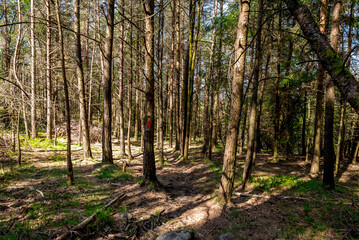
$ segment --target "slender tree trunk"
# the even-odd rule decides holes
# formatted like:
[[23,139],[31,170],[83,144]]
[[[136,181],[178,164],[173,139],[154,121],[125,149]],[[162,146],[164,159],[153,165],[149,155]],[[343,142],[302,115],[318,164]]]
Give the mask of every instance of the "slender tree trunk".
[[48,0],[46,2],[46,8],[47,12],[46,19],[47,17],[46,28],[46,73],[47,99],[47,137],[48,139],[52,139],[53,131],[53,122],[52,118],[53,116],[52,112],[53,104],[52,99],[53,95],[52,90],[51,69],[51,16],[51,2],[52,1]]
[[[328,79],[326,95],[325,118],[324,146],[325,149],[324,154],[324,164],[323,185],[330,188],[335,188],[334,177],[335,158],[334,143],[334,110],[335,88],[332,79]],[[338,41],[340,20],[341,4],[342,4],[341,0],[336,1],[334,6],[330,38],[330,43],[333,49],[336,51],[338,50]]]
[[114,10],[115,0],[107,0],[107,15],[106,36],[105,45],[103,51],[103,61],[104,69],[102,78],[103,90],[103,118],[102,153],[102,164],[113,164],[112,147],[111,133],[112,131],[111,124],[112,126],[112,98],[111,94],[112,76],[112,55],[113,43],[114,21]]
[[181,49],[181,39],[180,24],[180,20],[181,16],[180,11],[181,2],[182,1],[178,0],[176,7],[176,24],[175,22],[176,28],[176,40],[175,61],[175,69],[176,77],[177,91],[176,112],[176,131],[175,138],[176,136],[175,150],[180,150],[180,120],[180,77],[180,69]]
[[[131,129],[132,109],[132,96],[133,76],[133,52],[132,48],[133,44],[133,28],[131,23],[130,26],[130,47],[131,45],[130,52],[130,77],[128,87],[128,118],[127,137],[127,151],[128,159],[132,161],[131,146]],[[133,15],[132,11],[133,7],[133,3],[131,0],[130,15],[130,20],[133,21]]]
[[143,162],[143,166],[144,184],[151,182],[158,184],[158,181],[156,175],[156,171],[154,149],[154,123],[153,125],[154,117],[154,51],[154,0],[146,0],[144,4],[145,16],[145,45],[146,49],[145,56],[145,94],[146,98],[145,103],[145,113],[144,120],[145,118],[144,131],[144,145]]
[[169,91],[168,95],[169,101],[169,123],[170,127],[169,134],[169,147],[172,148],[173,144],[173,88],[175,69],[175,51],[176,31],[176,13],[177,5],[176,1],[173,1],[172,16],[172,21],[171,46],[171,57],[170,74]]
[[[274,162],[279,160],[279,156],[281,137],[281,121],[280,117],[281,113],[281,103],[282,105],[281,99],[279,85],[281,78],[281,49],[282,45],[281,41],[282,21],[282,14],[280,11],[279,15],[278,26],[277,48],[277,76],[275,84],[275,102],[274,123],[274,141],[273,158]],[[279,7],[282,7],[280,0],[279,3]]]
[[67,141],[67,158],[66,156],[68,175],[68,181],[69,185],[73,185],[74,183],[74,178],[72,162],[71,157],[71,122],[70,107],[69,102],[68,85],[66,75],[65,61],[64,50],[64,42],[63,38],[61,21],[60,19],[59,0],[56,0],[55,2],[57,22],[58,24],[58,31],[59,37],[60,53],[61,63],[62,77],[64,85],[65,99],[65,111],[66,119]]
[[231,107],[228,126],[223,164],[222,176],[219,191],[219,199],[225,203],[230,203],[233,190],[236,161],[236,152],[239,122],[242,105],[244,73],[245,66],[246,52],[245,48],[247,44],[247,33],[248,31],[247,26],[249,18],[250,1],[241,0],[239,8],[239,15],[237,31],[237,36],[235,44],[235,60],[232,84],[231,101]]
[[307,131],[306,142],[305,159],[305,163],[309,163],[309,151],[310,135],[310,129],[311,113],[311,99],[312,98],[308,97],[307,104],[307,113],[308,111],[307,118],[307,125],[306,127]]
[[160,10],[159,19],[158,45],[158,99],[158,130],[157,137],[158,143],[159,159],[162,166],[164,163],[163,140],[164,142],[163,136],[164,132],[163,125],[163,88],[163,54],[163,33],[164,23],[163,4],[163,0],[160,0],[160,4],[159,6]]
[[20,135],[20,110],[18,110],[17,123],[16,128],[16,132],[17,138],[16,136],[17,141],[18,157],[18,164],[21,168],[21,156],[22,158],[21,152]]
[[194,75],[195,65],[196,55],[198,47],[198,36],[200,31],[201,13],[202,6],[200,1],[198,1],[197,6],[197,17],[196,33],[193,37],[193,49],[191,46],[192,51],[190,53],[190,58],[188,63],[189,65],[189,83],[187,105],[186,129],[185,139],[184,154],[184,160],[188,160],[188,153],[190,142],[191,123],[192,113],[193,98],[194,88]]
[[[121,156],[125,155],[125,147],[124,126],[124,113],[123,100],[124,96],[123,96],[124,68],[124,40],[123,42],[124,36],[124,20],[122,20],[120,24],[120,33],[119,33],[121,40],[120,38],[119,49],[119,94],[118,92],[119,100],[118,110],[119,114],[119,129],[120,135],[119,133],[120,149],[120,154]],[[124,13],[124,0],[122,0],[122,11],[121,9],[123,15]]]
[[[324,87],[325,76],[323,67],[320,63],[318,71],[319,72],[317,82],[316,110],[315,114],[314,133],[314,152],[312,161],[311,165],[310,174],[315,177],[319,172],[320,161],[321,153],[322,137],[323,115],[323,109]],[[327,4],[326,0],[321,0],[320,15],[320,31],[323,35],[325,32],[326,19],[327,11]]]
[[256,148],[255,149],[256,137],[256,128],[257,120],[256,122],[257,106],[257,96],[259,81],[262,53],[261,43],[261,39],[263,12],[263,0],[258,0],[258,8],[257,29],[256,44],[255,57],[254,72],[252,84],[252,95],[250,105],[250,109],[248,137],[247,153],[246,156],[245,165],[243,173],[243,179],[242,190],[245,190],[247,185],[250,183],[250,178],[253,165],[255,159],[254,159]]
[[80,120],[82,128],[83,144],[83,150],[85,158],[92,158],[92,154],[90,144],[90,140],[88,120],[86,105],[85,94],[85,86],[83,68],[83,63],[81,53],[81,44],[80,21],[80,0],[75,0],[74,6],[75,24],[74,23],[76,53],[76,72],[78,80],[78,87],[80,107]]
[[31,0],[30,5],[30,42],[31,52],[30,63],[31,85],[31,135],[32,139],[37,137],[36,115],[36,62],[36,56],[35,37],[35,33],[34,35],[35,27],[35,0]]
[[[202,148],[202,154],[208,158],[210,159],[211,157],[211,143],[212,133],[211,129],[212,129],[210,118],[212,117],[210,113],[211,111],[211,106],[209,105],[211,92],[211,85],[213,90],[213,88],[212,84],[213,80],[213,60],[215,52],[216,46],[216,22],[214,22],[213,26],[212,41],[209,59],[208,72],[205,83],[205,100],[204,104],[203,125],[203,130],[204,140]],[[217,9],[218,1],[216,0],[214,2],[214,19],[216,19],[217,15]]]

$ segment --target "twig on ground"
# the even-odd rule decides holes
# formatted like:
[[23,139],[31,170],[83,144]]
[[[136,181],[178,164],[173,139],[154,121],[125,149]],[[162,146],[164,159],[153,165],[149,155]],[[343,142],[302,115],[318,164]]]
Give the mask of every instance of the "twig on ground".
[[56,238],[56,240],[61,240],[65,239],[71,235],[72,233],[82,229],[86,227],[89,223],[93,221],[98,214],[112,205],[126,194],[120,194],[106,205],[100,209],[99,209],[89,217],[79,224],[74,227],[70,230]]

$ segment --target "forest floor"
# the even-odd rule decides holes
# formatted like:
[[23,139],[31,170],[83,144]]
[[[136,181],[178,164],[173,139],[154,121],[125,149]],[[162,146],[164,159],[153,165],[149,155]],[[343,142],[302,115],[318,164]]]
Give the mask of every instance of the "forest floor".
[[[17,152],[0,152],[0,239],[52,239],[67,231],[123,192],[125,197],[98,215],[95,222],[89,224],[85,230],[72,233],[73,239],[153,239],[169,230],[194,229],[196,239],[217,240],[220,234],[227,232],[233,233],[236,239],[359,239],[359,165],[343,164],[338,175],[336,191],[329,191],[322,188],[320,180],[308,178],[309,165],[304,163],[303,157],[294,156],[274,162],[269,154],[259,154],[250,185],[246,193],[255,195],[251,197],[234,195],[233,206],[226,208],[217,203],[216,199],[221,173],[221,167],[223,156],[223,147],[214,148],[213,160],[204,159],[201,155],[200,142],[194,142],[191,147],[188,162],[177,160],[178,154],[166,145],[165,151],[166,161],[162,167],[157,160],[157,176],[163,187],[156,191],[151,187],[141,187],[142,164],[139,143],[133,142],[132,147],[133,159],[124,174],[122,170],[122,161],[119,157],[118,142],[114,140],[113,152],[115,159],[115,165],[101,166],[101,144],[92,144],[94,160],[83,160],[80,146],[74,144],[72,154],[75,178],[75,186],[67,185],[65,144],[60,142],[56,148],[43,138],[23,142],[22,160],[23,164],[21,168],[16,165]],[[244,154],[238,157],[237,179],[235,183],[236,193],[241,182]],[[132,215],[125,221],[124,213]]]

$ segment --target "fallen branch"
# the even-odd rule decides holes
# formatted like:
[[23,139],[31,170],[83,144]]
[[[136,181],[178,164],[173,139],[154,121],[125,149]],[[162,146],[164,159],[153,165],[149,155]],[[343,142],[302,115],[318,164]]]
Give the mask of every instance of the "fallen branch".
[[106,205],[103,207],[97,210],[89,217],[79,224],[72,228],[72,229],[56,238],[56,240],[61,240],[65,239],[71,235],[72,233],[73,232],[78,231],[84,228],[91,222],[95,219],[98,214],[112,205],[126,194],[121,194],[119,195]]

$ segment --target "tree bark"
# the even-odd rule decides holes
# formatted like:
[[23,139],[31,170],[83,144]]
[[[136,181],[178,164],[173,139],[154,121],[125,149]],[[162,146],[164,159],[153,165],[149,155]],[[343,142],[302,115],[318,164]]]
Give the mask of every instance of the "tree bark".
[[85,158],[92,158],[92,154],[90,144],[90,138],[87,112],[85,96],[85,87],[83,67],[83,63],[81,53],[81,44],[80,21],[80,0],[75,0],[74,7],[75,22],[74,26],[75,36],[75,42],[76,52],[75,56],[76,62],[76,72],[78,80],[78,87],[80,107],[80,120],[82,128],[83,146],[83,152]]
[[[323,65],[319,64],[317,84],[316,108],[315,116],[314,129],[314,151],[313,158],[311,164],[310,174],[315,177],[319,173],[320,159],[321,155],[322,139],[323,115],[324,111],[323,107],[324,91],[324,83],[325,77]],[[326,21],[327,9],[327,0],[321,0],[320,13],[320,32],[324,34],[325,32]]]
[[255,149],[256,137],[256,128],[257,120],[256,122],[257,106],[257,97],[259,81],[260,72],[262,55],[261,38],[262,27],[263,11],[263,0],[258,0],[258,7],[257,30],[256,43],[255,50],[255,57],[254,70],[252,85],[252,93],[250,105],[249,127],[248,134],[247,155],[246,153],[245,165],[243,173],[243,179],[242,190],[245,190],[247,185],[250,183],[250,178],[253,165],[255,161],[255,157],[254,159],[256,148]]
[[145,114],[144,118],[145,120],[143,128],[144,128],[144,145],[143,162],[143,166],[144,184],[152,182],[157,184],[158,182],[156,175],[156,171],[154,151],[154,123],[153,125],[154,117],[154,51],[154,0],[147,0],[144,2],[145,20],[145,46],[146,50],[145,55],[145,97],[146,95],[145,104]]
[[[118,92],[119,100],[118,110],[119,118],[119,134],[120,150],[120,154],[121,156],[125,155],[125,147],[124,126],[124,115],[123,98],[124,98],[123,94],[124,70],[124,40],[123,42],[124,36],[124,20],[123,18],[120,24],[120,30],[119,34],[121,39],[119,41],[119,94]],[[122,0],[121,3],[123,7],[122,8],[122,14],[124,14],[124,0]]]
[[36,56],[35,37],[35,33],[34,35],[35,27],[35,0],[31,0],[30,5],[30,44],[31,50],[30,63],[31,85],[31,135],[32,139],[37,137],[36,115],[36,62]]
[[237,36],[235,44],[235,60],[232,84],[231,101],[231,107],[228,126],[223,164],[222,175],[219,191],[219,200],[225,203],[230,203],[233,190],[235,166],[236,166],[236,152],[238,132],[239,122],[242,105],[244,73],[247,39],[248,28],[247,28],[249,17],[250,1],[241,0],[239,8],[239,15],[237,31]]
[[72,162],[71,157],[71,118],[69,101],[68,86],[66,74],[65,62],[64,47],[64,43],[62,29],[61,21],[60,19],[59,0],[56,0],[55,2],[57,22],[58,26],[59,41],[60,49],[61,67],[62,73],[62,77],[64,85],[65,99],[65,110],[66,120],[67,142],[67,155],[66,157],[68,174],[68,181],[69,185],[73,185],[74,183],[74,178]]
[[103,122],[102,145],[102,164],[113,164],[112,147],[111,133],[112,131],[111,127],[112,123],[112,98],[111,94],[112,76],[112,56],[113,42],[114,20],[114,10],[115,0],[107,0],[107,15],[106,36],[105,45],[103,51],[103,61],[104,69],[102,78],[103,90]]
[[47,12],[46,19],[46,75],[47,103],[47,137],[48,139],[52,139],[53,131],[53,122],[52,118],[53,116],[53,112],[52,107],[53,109],[53,100],[52,102],[53,95],[52,90],[51,69],[51,17],[51,2],[52,1],[48,0],[46,2],[46,8]]
[[[326,187],[333,188],[335,187],[334,176],[335,158],[334,143],[334,111],[335,89],[334,84],[332,80],[328,78],[327,88],[326,95],[325,118],[324,146],[325,149],[324,154],[324,164],[323,185]],[[330,44],[334,51],[338,51],[339,24],[340,25],[341,0],[336,1],[334,6],[330,38]]]

